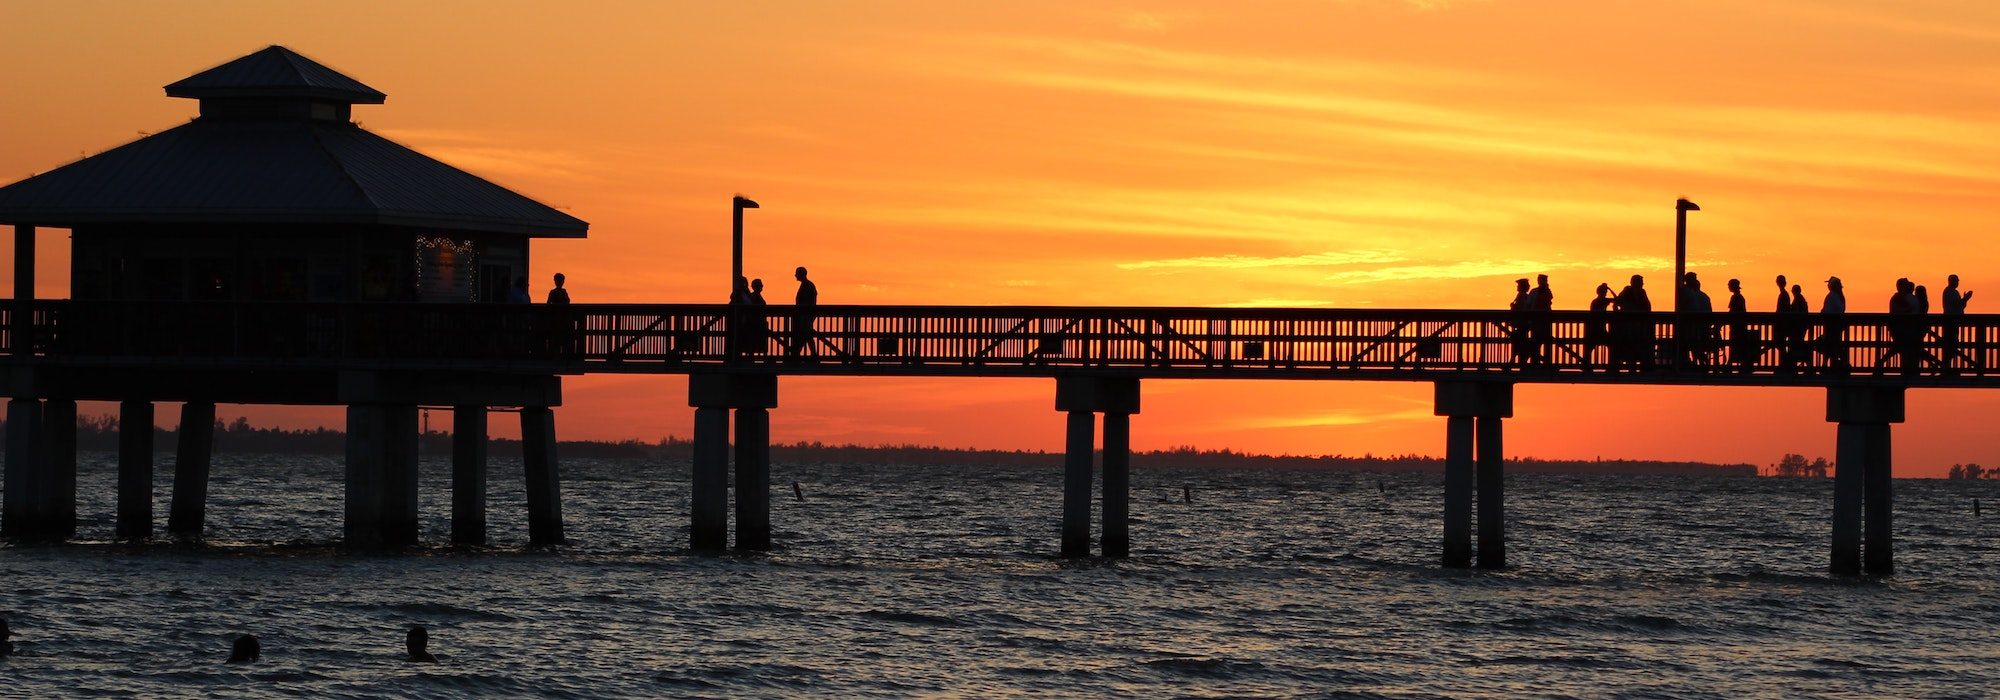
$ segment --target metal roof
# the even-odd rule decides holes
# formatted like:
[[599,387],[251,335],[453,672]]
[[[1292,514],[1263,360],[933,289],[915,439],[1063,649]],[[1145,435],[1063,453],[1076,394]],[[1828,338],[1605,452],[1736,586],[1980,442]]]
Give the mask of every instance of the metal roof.
[[284,47],[274,45],[165,86],[168,96],[189,98],[234,97],[294,97],[319,99],[354,104],[382,104],[386,98],[385,94]]
[[391,225],[577,239],[586,236],[588,223],[345,122],[302,120],[198,120],[0,188],[0,222],[58,227],[114,223],[218,223]]

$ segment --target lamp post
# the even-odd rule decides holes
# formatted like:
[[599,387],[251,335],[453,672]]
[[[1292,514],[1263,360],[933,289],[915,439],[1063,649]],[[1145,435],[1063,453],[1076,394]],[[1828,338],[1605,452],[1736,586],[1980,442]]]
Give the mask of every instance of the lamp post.
[[732,273],[727,287],[733,295],[737,281],[743,277],[743,213],[745,209],[759,209],[759,203],[739,194],[733,197],[732,205]]
[[1678,198],[1676,204],[1676,238],[1675,271],[1673,279],[1673,309],[1677,314],[1681,309],[1680,303],[1684,284],[1686,258],[1687,212],[1700,210],[1700,206],[1685,198]]

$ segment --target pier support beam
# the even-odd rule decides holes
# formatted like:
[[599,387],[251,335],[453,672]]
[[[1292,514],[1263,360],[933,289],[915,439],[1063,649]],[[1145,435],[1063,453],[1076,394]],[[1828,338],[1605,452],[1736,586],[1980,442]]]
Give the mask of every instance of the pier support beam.
[[1105,557],[1129,556],[1129,468],[1130,416],[1140,411],[1139,379],[1104,377],[1062,377],[1057,380],[1056,409],[1067,413],[1061,556],[1068,558],[1088,556],[1090,550],[1092,466],[1097,428],[1096,413],[1104,413],[1103,456],[1103,527],[1100,548]]
[[728,547],[728,525],[731,409],[735,411],[736,505],[736,548],[749,551],[763,551],[771,548],[770,499],[769,410],[778,407],[775,375],[693,374],[689,378],[689,405],[695,409],[694,452],[691,473],[690,548],[698,552],[720,552]]
[[1444,469],[1444,525],[1443,566],[1454,568],[1462,568],[1472,566],[1472,520],[1475,468],[1474,455],[1475,417],[1451,416],[1447,418],[1447,445]]
[[1102,556],[1120,558],[1129,556],[1130,545],[1129,518],[1130,488],[1129,484],[1130,440],[1130,413],[1108,412],[1103,415],[1102,458],[1103,523],[1101,547]]
[[698,552],[719,552],[727,548],[728,408],[699,407],[695,410],[693,457],[691,476],[690,531],[690,548]]
[[555,545],[565,543],[560,494],[560,472],[556,449],[557,437],[552,409],[544,406],[528,406],[521,409],[520,416],[527,498],[530,545]]
[[736,549],[750,551],[766,551],[770,550],[770,447],[769,443],[770,421],[768,410],[761,408],[740,408],[735,411],[735,455]]
[[182,405],[178,437],[176,464],[167,532],[174,536],[200,538],[203,533],[205,518],[205,505],[212,453],[215,406],[212,402],[190,401]]
[[418,542],[417,493],[417,407],[410,404],[355,404],[347,409],[345,543],[351,547],[363,548],[408,546]]
[[1829,387],[1826,420],[1838,423],[1832,539],[1831,572],[1837,575],[1871,574],[1884,575],[1893,573],[1893,520],[1891,466],[1891,426],[1905,419],[1905,390],[1899,387],[1848,387]]
[[1060,555],[1065,558],[1088,557],[1090,549],[1090,515],[1096,415],[1088,411],[1069,411],[1067,417]]
[[129,540],[149,538],[152,534],[153,520],[154,465],[153,461],[155,409],[151,401],[127,400],[120,403],[119,430],[119,447],[115,534],[117,538]]
[[484,545],[487,541],[486,511],[488,420],[487,407],[479,405],[462,405],[454,407],[452,454],[453,460],[451,542],[463,545]]
[[1484,569],[1505,569],[1504,481],[1502,436],[1503,432],[1502,418],[1489,416],[1476,418],[1477,502],[1477,567]]
[[43,520],[40,536],[58,540],[74,537],[76,526],[77,421],[78,413],[76,401],[66,399],[49,399],[44,402],[42,426],[45,434],[43,467],[46,475],[39,498],[41,505],[37,508]]
[[43,405],[40,400],[29,398],[12,398],[7,403],[7,429],[4,506],[0,508],[0,532],[9,537],[22,538],[37,536],[40,523],[37,502],[45,472],[43,417]]
[[1487,382],[1440,382],[1435,385],[1435,415],[1447,417],[1443,566],[1461,568],[1474,564],[1472,519],[1475,493],[1477,498],[1478,533],[1477,565],[1482,568],[1496,569],[1505,567],[1503,419],[1513,416],[1512,384]]

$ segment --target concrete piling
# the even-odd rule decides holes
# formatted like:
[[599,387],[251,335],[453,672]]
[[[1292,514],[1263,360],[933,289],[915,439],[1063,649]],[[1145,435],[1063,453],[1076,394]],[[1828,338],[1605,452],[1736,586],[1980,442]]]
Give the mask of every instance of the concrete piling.
[[386,438],[381,462],[383,491],[381,516],[383,544],[390,547],[414,546],[419,540],[418,408],[413,403],[384,406],[381,415],[384,422],[383,433]]
[[355,404],[347,409],[345,541],[348,546],[361,548],[409,546],[418,542],[417,407],[409,404]]
[[1488,416],[1476,418],[1476,436],[1477,552],[1477,567],[1484,569],[1504,569],[1506,564],[1505,537],[1504,478],[1502,440],[1503,426],[1501,418]]
[[556,448],[557,436],[552,409],[545,406],[524,406],[520,413],[528,512],[529,540],[531,545],[557,545],[565,541],[560,494],[560,471]]
[[153,459],[155,410],[151,401],[127,400],[120,403],[119,428],[119,448],[115,535],[120,539],[145,539],[152,535],[153,516],[154,466]]
[[[737,548],[759,552],[770,548],[769,492],[770,488],[769,410],[777,407],[777,377],[768,375],[696,374],[689,376],[689,405],[695,409],[694,452],[691,476],[690,547],[697,552],[718,552],[728,547],[728,525],[730,452],[730,411],[734,409],[736,429]],[[795,496],[803,500],[802,492],[794,485]]]
[[1103,415],[1102,443],[1103,494],[1102,498],[1103,520],[1101,551],[1104,557],[1127,557],[1130,550],[1129,517],[1130,490],[1129,475],[1130,449],[1130,415],[1118,412],[1108,412]]
[[1892,462],[1889,424],[1868,426],[1871,437],[1871,455],[1864,472],[1864,551],[1863,569],[1865,573],[1876,575],[1889,575],[1894,573],[1893,552]]
[[1898,387],[1870,386],[1837,386],[1828,388],[1827,421],[1838,423],[1834,485],[1834,506],[1830,571],[1836,575],[1874,574],[1885,575],[1893,573],[1893,523],[1891,461],[1891,426],[1905,419],[1905,389]]
[[1449,416],[1447,420],[1447,443],[1444,480],[1444,526],[1443,566],[1453,568],[1469,567],[1472,563],[1472,517],[1474,486],[1474,418],[1467,416]]
[[66,539],[74,536],[76,527],[77,413],[77,402],[66,399],[48,399],[44,403],[42,428],[45,432],[43,466],[46,476],[40,496],[41,504],[37,509],[42,516],[41,536],[52,539]]
[[206,499],[212,453],[215,406],[212,402],[191,401],[183,404],[181,408],[175,472],[167,533],[181,537],[201,537],[204,529]]
[[1096,436],[1096,413],[1104,413],[1103,504],[1105,523],[1101,546],[1105,557],[1127,557],[1130,547],[1129,518],[1130,499],[1129,470],[1130,416],[1140,411],[1139,381],[1133,377],[1058,377],[1055,409],[1067,413],[1061,557],[1081,557],[1089,555],[1093,446]]
[[484,545],[487,541],[487,478],[488,410],[483,405],[462,405],[454,407],[452,453],[453,460],[451,542],[463,545]]
[[694,423],[694,449],[691,479],[691,500],[690,547],[697,552],[721,552],[727,545],[728,408],[696,408]]
[[43,405],[40,400],[29,398],[12,398],[7,403],[7,440],[5,474],[5,501],[0,506],[0,533],[16,538],[36,536],[40,524],[37,503],[44,472],[44,432],[42,428]]
[[1473,565],[1473,513],[1475,490],[1477,495],[1478,535],[1477,565],[1494,570],[1505,566],[1504,504],[1503,419],[1513,416],[1512,384],[1462,381],[1435,384],[1435,415],[1447,417],[1443,566],[1461,568]]
[[736,549],[750,551],[767,551],[771,548],[769,411],[762,408],[740,408],[735,411],[735,459]]
[[1093,451],[1096,428],[1095,414],[1087,411],[1068,412],[1067,423],[1060,555],[1066,558],[1088,557],[1090,548],[1090,522]]

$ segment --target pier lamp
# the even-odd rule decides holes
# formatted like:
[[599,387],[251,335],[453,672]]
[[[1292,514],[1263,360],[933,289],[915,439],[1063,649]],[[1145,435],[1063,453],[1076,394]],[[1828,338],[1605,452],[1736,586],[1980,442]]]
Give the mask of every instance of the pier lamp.
[[1680,310],[1680,302],[1683,290],[1686,260],[1687,214],[1691,211],[1700,211],[1700,206],[1683,197],[1676,201],[1676,238],[1675,271],[1673,279],[1673,309],[1677,314]]
[[732,216],[733,227],[732,240],[732,273],[726,288],[733,291],[737,282],[743,275],[743,213],[745,209],[758,209],[759,203],[739,194],[733,197]]

